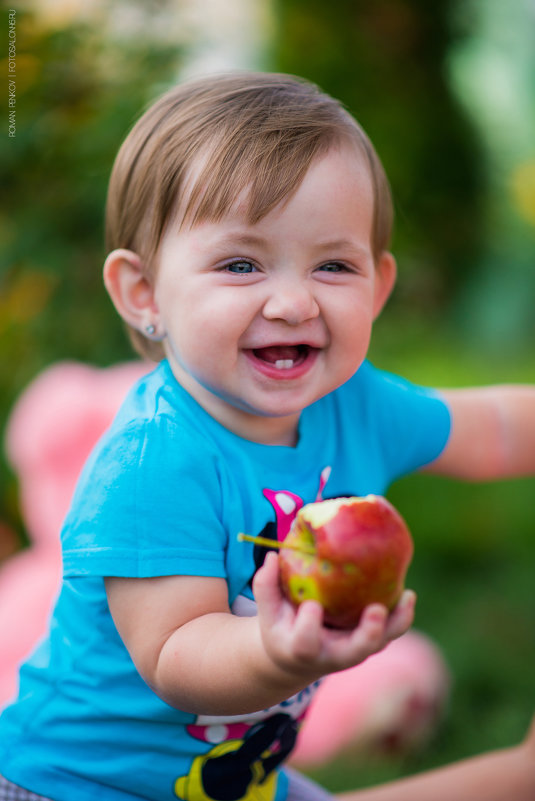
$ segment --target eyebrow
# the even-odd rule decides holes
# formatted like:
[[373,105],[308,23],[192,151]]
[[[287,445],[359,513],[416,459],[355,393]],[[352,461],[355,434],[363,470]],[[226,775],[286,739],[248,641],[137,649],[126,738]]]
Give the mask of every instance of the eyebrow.
[[[266,238],[253,233],[241,232],[238,231],[234,234],[228,234],[217,240],[214,244],[219,247],[236,246],[266,246],[270,243]],[[314,250],[325,252],[330,251],[349,250],[359,256],[365,257],[369,255],[369,249],[360,246],[356,244],[349,239],[344,238],[340,238],[317,243]]]
[[221,247],[241,245],[246,246],[266,246],[269,241],[265,238],[255,234],[243,232],[237,232],[235,233],[227,234],[215,240],[214,245]]
[[367,256],[370,251],[366,248],[358,245],[349,239],[341,238],[321,242],[316,245],[317,250],[322,250],[326,251],[333,250],[350,250],[355,253],[362,256]]

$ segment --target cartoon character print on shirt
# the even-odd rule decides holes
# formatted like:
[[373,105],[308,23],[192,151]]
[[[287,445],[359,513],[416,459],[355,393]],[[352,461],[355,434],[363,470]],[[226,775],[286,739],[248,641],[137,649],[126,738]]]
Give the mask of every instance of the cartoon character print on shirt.
[[195,758],[188,775],[177,779],[175,786],[175,794],[186,801],[273,801],[276,794],[277,779],[274,770],[287,757],[294,747],[297,735],[297,721],[289,714],[278,712],[252,726],[245,726],[245,731],[241,737],[222,741],[206,753]]
[[198,716],[195,722],[186,727],[188,734],[197,741],[206,745],[207,750],[194,759],[187,775],[179,777],[174,784],[175,795],[182,801],[274,801],[277,791],[277,776],[274,770],[283,763],[295,746],[298,729],[306,713],[309,703],[320,683],[318,681],[276,706],[254,714],[237,715],[230,718],[215,716]]
[[[273,507],[276,515],[276,521],[267,523],[261,533],[263,537],[281,542],[285,539],[298,512],[304,505],[304,501],[296,495],[286,490],[276,491],[269,489],[264,489],[263,494]],[[270,549],[266,546],[255,545],[253,555],[255,566],[255,572],[261,567],[267,554]],[[323,493],[331,472],[331,467],[327,466],[321,471],[318,489],[315,502],[323,500]],[[250,583],[254,577],[253,572]]]
[[[208,745],[208,750],[194,759],[188,774],[177,779],[174,788],[176,796],[183,801],[274,801],[277,789],[277,777],[275,770],[287,757],[295,746],[298,730],[311,699],[320,682],[318,681],[295,696],[272,708],[254,715],[246,715],[227,718],[199,716],[194,723],[186,726],[189,736]],[[275,511],[275,521],[268,522],[262,531],[262,536],[278,541],[284,540],[298,511],[305,503],[300,497],[286,490],[264,489],[263,493]],[[255,546],[253,554],[255,567],[250,582],[263,563],[269,548]],[[254,603],[241,597],[242,607],[238,601],[233,607],[235,613],[253,614]],[[331,471],[329,466],[321,471],[316,501],[320,500]]]

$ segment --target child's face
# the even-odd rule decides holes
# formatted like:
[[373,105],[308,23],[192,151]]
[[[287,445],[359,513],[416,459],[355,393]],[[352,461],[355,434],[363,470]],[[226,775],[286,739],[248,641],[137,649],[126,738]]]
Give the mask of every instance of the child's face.
[[374,200],[371,179],[362,159],[350,147],[332,150],[312,164],[297,192],[284,204],[280,204],[254,226],[247,223],[239,201],[222,222],[208,222],[178,231],[170,228],[162,240],[154,296],[160,329],[166,333],[164,348],[177,379],[215,419],[239,435],[255,441],[294,445],[300,411],[344,382],[356,371],[366,356],[373,322],[391,290],[396,269],[391,254],[384,254],[376,266],[372,254],[371,237]]

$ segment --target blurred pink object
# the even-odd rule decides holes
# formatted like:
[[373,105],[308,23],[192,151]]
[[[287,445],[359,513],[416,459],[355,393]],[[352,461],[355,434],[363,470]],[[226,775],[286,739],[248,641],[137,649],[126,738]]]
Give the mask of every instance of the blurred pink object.
[[326,677],[314,698],[299,734],[297,746],[291,760],[296,766],[307,767],[318,766],[340,756],[356,753],[408,753],[422,748],[433,735],[449,696],[450,679],[449,672],[440,651],[428,637],[416,631],[410,631],[358,666]]
[[62,362],[49,367],[36,377],[16,402],[7,425],[6,436],[7,456],[19,480],[21,510],[31,544],[28,548],[6,559],[0,567],[0,708],[14,696],[17,688],[17,667],[46,632],[50,612],[60,584],[61,568],[60,529],[71,498],[78,475],[89,453],[98,439],[111,422],[130,386],[150,369],[150,365],[138,361],[101,369],[73,362]]

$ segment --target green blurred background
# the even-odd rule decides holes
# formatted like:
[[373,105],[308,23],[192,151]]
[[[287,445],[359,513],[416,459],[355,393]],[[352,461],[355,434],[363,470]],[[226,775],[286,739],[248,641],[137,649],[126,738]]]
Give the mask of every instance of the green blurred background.
[[[205,13],[234,24],[234,64],[296,73],[314,81],[346,104],[370,134],[390,176],[397,213],[393,247],[400,269],[399,286],[377,326],[371,356],[375,363],[422,383],[443,386],[535,380],[534,338],[535,248],[535,6],[532,0],[435,0],[250,0],[241,6],[250,28],[240,33],[240,2],[207,2]],[[142,108],[189,69],[201,50],[217,51],[191,12],[192,2],[164,0],[124,3],[43,1],[17,6],[17,74],[16,137],[1,137],[0,389],[0,430],[17,395],[40,370],[59,359],[77,359],[104,366],[132,356],[120,323],[102,287],[103,213],[107,180],[117,147]],[[441,645],[454,677],[451,703],[435,739],[420,753],[404,758],[343,759],[315,775],[334,790],[399,776],[520,739],[535,708],[534,486],[532,478],[477,486],[416,475],[396,483],[389,495],[409,520],[417,546],[409,581],[419,594],[417,625]],[[27,545],[28,535],[19,511],[17,478],[0,456],[0,529],[3,553]]]

